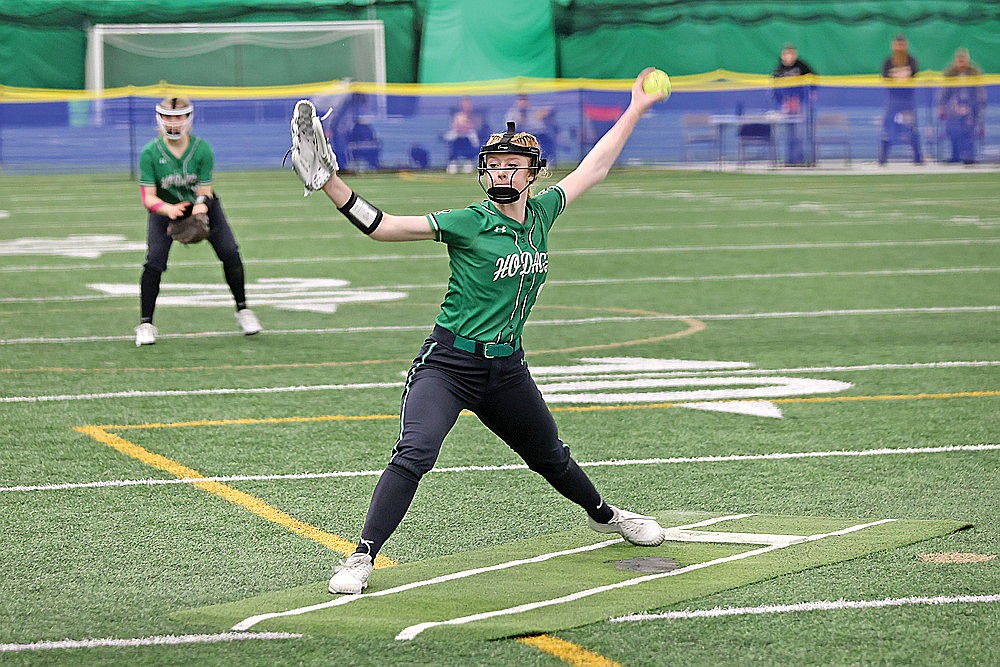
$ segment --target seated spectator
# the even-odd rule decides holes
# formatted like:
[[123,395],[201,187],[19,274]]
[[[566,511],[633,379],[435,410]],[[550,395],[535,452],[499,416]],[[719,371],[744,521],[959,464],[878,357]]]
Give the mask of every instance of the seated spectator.
[[[814,94],[812,87],[802,86],[776,87],[774,93],[775,100],[783,113],[791,115],[798,115],[806,112]],[[795,46],[790,43],[786,43],[781,51],[778,63],[771,76],[775,78],[798,77],[815,73],[807,63],[799,58]],[[787,163],[791,165],[800,165],[805,163],[802,141],[797,126],[790,123],[787,127]]]
[[[888,102],[883,121],[879,154],[879,164],[886,165],[892,145],[906,141],[911,146],[913,153],[913,162],[918,165],[923,163],[915,101],[915,88],[908,86],[889,86],[888,91]],[[902,34],[897,34],[891,44],[891,55],[883,61],[882,76],[892,81],[906,81],[912,79],[918,72],[918,61],[909,53],[907,38]]]
[[[945,122],[945,126],[952,148],[949,163],[975,164],[977,140],[981,140],[984,134],[984,115],[986,100],[986,91],[983,87],[968,85],[943,87],[939,100],[938,109],[939,118]],[[946,78],[980,76],[982,73],[979,67],[971,61],[968,49],[960,48],[955,52],[952,64],[942,73]]]
[[346,140],[351,168],[358,170],[372,169],[376,170],[380,169],[380,156],[382,145],[367,117],[359,116],[347,135]]
[[462,97],[459,102],[459,108],[452,117],[448,131],[443,136],[448,145],[448,156],[447,173],[457,173],[460,167],[464,173],[471,173],[478,158],[480,144],[478,129],[481,124],[480,116],[475,113],[471,99],[467,97]]
[[423,147],[417,144],[413,144],[410,149],[409,155],[411,168],[423,170],[428,168],[430,161],[430,156],[428,151]]

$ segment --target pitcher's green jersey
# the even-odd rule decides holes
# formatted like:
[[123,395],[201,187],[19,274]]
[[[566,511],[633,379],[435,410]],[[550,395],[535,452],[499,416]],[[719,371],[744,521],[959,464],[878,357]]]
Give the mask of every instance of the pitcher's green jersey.
[[211,185],[214,165],[214,157],[210,144],[190,134],[188,147],[180,158],[173,155],[168,148],[162,136],[155,138],[144,147],[140,156],[140,186],[156,186],[156,196],[170,204],[176,204],[182,201],[194,202],[197,196],[196,185]]
[[504,216],[491,201],[485,200],[461,210],[445,210],[427,215],[437,240],[447,244],[451,274],[441,311],[436,320],[437,324],[461,336],[482,342],[512,342],[518,338],[547,276],[548,262],[548,234],[556,218],[565,209],[566,197],[561,188],[554,186],[527,200],[525,223],[521,223]]

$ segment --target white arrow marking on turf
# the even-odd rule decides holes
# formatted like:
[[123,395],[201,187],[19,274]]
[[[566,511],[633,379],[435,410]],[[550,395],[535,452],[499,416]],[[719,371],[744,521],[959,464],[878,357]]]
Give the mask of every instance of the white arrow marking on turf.
[[[550,403],[643,403],[681,401],[687,402],[720,399],[741,399],[768,398],[833,393],[849,389],[854,385],[842,381],[776,376],[762,377],[706,377],[668,378],[639,378],[620,380],[591,380],[560,382],[537,385]],[[703,389],[670,391],[618,392],[629,389],[650,389],[686,386],[708,387],[713,386],[727,387],[722,389]],[[732,385],[751,385],[749,389],[732,388]],[[606,393],[588,393],[596,390],[619,390]]]

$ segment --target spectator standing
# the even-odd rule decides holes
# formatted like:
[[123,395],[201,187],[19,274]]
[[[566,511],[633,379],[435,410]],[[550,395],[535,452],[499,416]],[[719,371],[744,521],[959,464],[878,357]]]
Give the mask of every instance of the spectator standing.
[[[945,122],[945,126],[952,148],[949,162],[954,163],[974,164],[976,156],[976,141],[982,139],[984,132],[984,113],[986,101],[986,92],[983,87],[971,85],[959,85],[957,81],[954,85],[948,85],[943,88],[940,95],[938,109],[939,118]],[[955,51],[952,63],[943,73],[946,78],[967,77],[976,77],[982,74],[981,70],[971,59],[968,49],[960,48]]]
[[[906,37],[900,33],[895,36],[891,43],[891,55],[884,60],[882,67],[882,76],[891,81],[888,90],[888,104],[884,115],[879,154],[879,164],[886,164],[892,145],[906,140],[912,148],[914,164],[923,164],[915,102],[915,88],[902,83],[913,79],[919,70],[917,61],[910,53]],[[898,83],[904,85],[892,85]]]
[[[783,86],[774,88],[775,99],[782,112],[789,115],[803,115],[807,123],[812,120],[811,105],[814,93],[811,86]],[[793,44],[786,43],[781,52],[778,63],[772,74],[772,78],[798,77],[815,74],[814,70],[804,61],[798,57],[797,50]],[[796,123],[789,123],[787,133],[787,162],[791,165],[805,164],[802,140]]]

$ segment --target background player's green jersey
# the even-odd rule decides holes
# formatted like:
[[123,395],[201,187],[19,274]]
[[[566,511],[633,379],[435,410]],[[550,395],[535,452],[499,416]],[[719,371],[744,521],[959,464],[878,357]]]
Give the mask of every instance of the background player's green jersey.
[[438,241],[448,244],[451,274],[446,295],[436,322],[456,334],[476,341],[513,343],[519,336],[547,276],[548,262],[548,234],[556,218],[565,209],[566,197],[561,188],[554,186],[527,201],[525,222],[521,223],[504,216],[491,201],[485,200],[461,210],[443,210],[427,216]]
[[144,147],[140,156],[140,186],[156,186],[156,196],[170,204],[176,204],[182,201],[194,202],[197,196],[196,187],[211,184],[214,165],[214,158],[212,150],[208,143],[193,135],[189,135],[188,147],[180,158],[171,153],[162,136],[155,138]]

